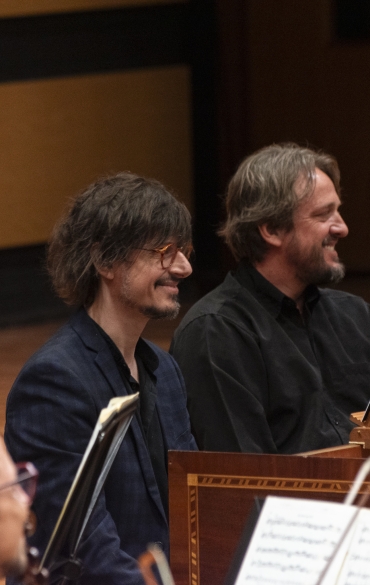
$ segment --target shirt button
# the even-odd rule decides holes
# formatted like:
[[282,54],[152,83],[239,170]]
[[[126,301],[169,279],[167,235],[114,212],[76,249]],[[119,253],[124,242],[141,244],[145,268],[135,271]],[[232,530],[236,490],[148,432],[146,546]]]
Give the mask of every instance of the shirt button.
[[335,424],[338,425],[339,425],[339,421],[337,420],[335,420]]

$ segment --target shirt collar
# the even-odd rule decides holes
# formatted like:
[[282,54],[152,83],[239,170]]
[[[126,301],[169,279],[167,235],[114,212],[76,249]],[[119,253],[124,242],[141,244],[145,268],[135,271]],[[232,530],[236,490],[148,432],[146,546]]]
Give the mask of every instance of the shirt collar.
[[[242,260],[239,264],[234,275],[238,282],[249,290],[266,309],[270,314],[276,318],[281,312],[283,306],[289,305],[295,301],[285,295],[262,275],[255,267],[245,260]],[[315,285],[309,285],[305,292],[305,304],[310,310],[320,298],[320,291]]]
[[[155,370],[159,367],[159,360],[157,355],[151,347],[141,338],[139,338],[135,351],[135,355],[140,358],[144,366],[150,373],[154,375]],[[113,350],[113,356],[117,352],[121,355],[124,362],[126,364],[123,356],[118,348],[114,342],[106,332],[100,326],[97,322],[95,322],[89,315],[89,317],[103,338],[107,342],[109,347]]]

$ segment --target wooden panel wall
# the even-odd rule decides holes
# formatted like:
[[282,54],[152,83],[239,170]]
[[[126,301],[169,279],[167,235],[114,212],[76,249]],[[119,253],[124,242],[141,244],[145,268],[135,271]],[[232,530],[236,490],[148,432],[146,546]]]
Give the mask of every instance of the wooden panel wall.
[[62,78],[42,81],[0,84],[0,135],[2,143],[7,145],[0,158],[0,248],[41,243],[48,239],[52,226],[60,215],[68,199],[102,174],[124,170],[155,177],[175,189],[191,210],[192,204],[191,130],[190,88],[189,69],[185,65],[116,73]]
[[[155,177],[171,186],[188,205],[192,207],[192,136],[190,67],[175,61],[186,60],[184,53],[181,57],[170,36],[177,32],[173,25],[179,20],[174,10],[168,11],[169,2],[164,11],[146,8],[111,11],[70,14],[24,18],[0,19],[0,36],[4,51],[4,62],[0,69],[0,141],[5,147],[0,158],[0,248],[38,244],[47,240],[52,227],[65,205],[66,200],[101,175],[126,169],[136,173]],[[91,8],[91,2],[59,0],[48,10]],[[17,3],[17,11],[44,10],[46,5],[42,0]],[[139,5],[143,2],[110,2],[101,0],[92,4],[101,7]],[[2,2],[0,11],[6,12],[7,4]],[[162,47],[158,41],[163,36]]]
[[245,51],[246,63],[245,73],[248,77],[249,99],[249,150],[274,142],[292,140],[326,149],[338,158],[342,173],[344,197],[343,215],[349,226],[350,234],[341,244],[340,252],[349,270],[370,273],[370,232],[368,228],[370,221],[370,149],[370,118],[369,114],[370,92],[370,41],[356,41],[345,42],[337,38],[335,30],[335,3],[330,0],[286,0],[279,2],[272,0],[245,0],[245,13],[246,33]]
[[0,281],[0,326],[59,315],[61,308],[51,293],[44,270],[45,243],[54,223],[68,199],[101,175],[126,169],[159,179],[175,190],[194,214],[199,274],[219,267],[215,229],[218,217],[215,102],[214,80],[215,8],[213,0],[54,0],[20,0],[16,3],[4,0],[0,4],[0,137],[3,148],[0,163]]
[[[365,279],[370,279],[370,229],[370,163],[369,159],[370,129],[370,15],[368,1],[334,0],[286,0],[279,2],[272,0],[218,0],[220,71],[218,76],[221,100],[219,106],[220,132],[220,153],[223,189],[240,162],[248,154],[261,147],[275,142],[292,141],[325,149],[337,157],[341,168],[344,201],[343,214],[349,226],[349,235],[339,246],[340,253],[347,267],[348,277],[359,279],[359,292]],[[340,21],[351,34],[339,35],[338,9],[340,9]],[[370,299],[370,286],[366,284],[367,298]],[[348,286],[344,281],[339,287]]]
[[0,17],[26,16],[30,15],[63,12],[67,12],[79,10],[84,10],[103,9],[133,6],[142,6],[177,3],[183,2],[187,0],[52,0],[19,0],[1,0],[0,7]]

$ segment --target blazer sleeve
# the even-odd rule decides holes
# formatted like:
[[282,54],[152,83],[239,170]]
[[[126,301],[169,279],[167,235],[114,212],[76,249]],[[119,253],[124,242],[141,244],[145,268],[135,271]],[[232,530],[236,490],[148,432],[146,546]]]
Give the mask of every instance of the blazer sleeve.
[[[38,522],[38,528],[32,542],[41,552],[45,549],[95,425],[100,410],[94,402],[83,381],[64,363],[51,363],[47,361],[33,360],[22,370],[8,397],[5,437],[7,446],[15,461],[31,460],[39,470],[39,483],[34,508]],[[84,565],[84,571],[80,585],[143,585],[143,581],[135,559],[120,548],[120,541],[114,521],[106,508],[104,492],[102,493],[88,525],[81,548],[78,555]]]
[[157,347],[153,344],[149,344],[157,354],[159,359],[159,365],[156,373],[157,379],[158,397],[159,415],[163,425],[166,430],[167,447],[172,450],[199,450],[191,431],[189,415],[186,405],[186,391],[184,379],[177,363],[171,355]]

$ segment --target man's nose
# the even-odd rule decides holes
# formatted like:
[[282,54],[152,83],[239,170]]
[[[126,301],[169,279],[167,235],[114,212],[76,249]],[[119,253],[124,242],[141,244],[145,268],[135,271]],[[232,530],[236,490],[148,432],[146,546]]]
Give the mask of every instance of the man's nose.
[[330,229],[330,233],[335,236],[339,238],[342,238],[347,236],[349,231],[347,226],[339,212],[336,215],[335,221],[333,223]]
[[179,249],[169,271],[174,274],[180,278],[184,278],[188,277],[192,273],[192,269],[191,265],[189,261],[183,253]]

